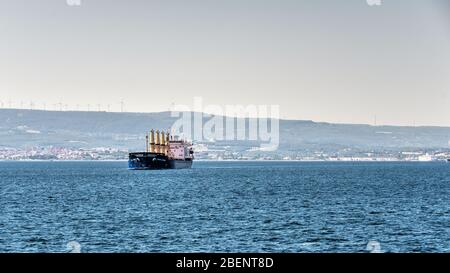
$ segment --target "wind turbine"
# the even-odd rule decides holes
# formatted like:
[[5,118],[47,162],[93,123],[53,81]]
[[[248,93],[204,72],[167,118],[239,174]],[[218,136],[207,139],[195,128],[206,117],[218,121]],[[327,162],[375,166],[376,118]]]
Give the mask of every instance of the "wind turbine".
[[120,104],[121,108],[121,111],[123,114],[124,110],[124,104],[125,106],[124,100],[121,100]]

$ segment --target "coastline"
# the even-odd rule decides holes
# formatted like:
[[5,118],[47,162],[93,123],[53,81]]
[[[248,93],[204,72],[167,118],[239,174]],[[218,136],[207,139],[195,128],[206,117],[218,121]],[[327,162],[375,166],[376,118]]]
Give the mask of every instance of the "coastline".
[[[193,162],[300,162],[311,163],[318,162],[325,163],[323,162],[336,163],[341,163],[345,162],[358,163],[358,162],[365,163],[377,163],[377,162],[381,163],[392,162],[394,163],[399,162],[424,163],[428,163],[435,162],[433,163],[442,162],[446,163],[446,160],[429,160],[425,161],[421,160],[392,160],[388,159],[384,160],[383,159],[371,160],[269,160],[265,159],[259,160],[242,160],[236,159],[216,160],[202,159],[198,159]],[[36,159],[14,160],[8,160],[0,159],[0,162],[53,162],[57,163],[70,162],[123,162],[125,163],[129,161],[125,159],[109,160],[48,160]]]

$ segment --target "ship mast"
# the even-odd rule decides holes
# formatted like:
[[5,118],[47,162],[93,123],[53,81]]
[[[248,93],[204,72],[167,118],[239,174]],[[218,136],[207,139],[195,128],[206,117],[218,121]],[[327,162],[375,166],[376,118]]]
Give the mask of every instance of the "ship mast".
[[165,154],[166,154],[166,149],[165,136],[165,132],[162,130],[160,133],[159,138],[160,136],[160,153]]
[[160,134],[159,130],[156,130],[155,143],[155,153],[159,153],[160,151]]
[[170,134],[169,129],[166,134],[166,145],[165,154],[168,155],[169,155],[170,145]]
[[150,132],[150,152],[153,153],[155,152],[155,137],[154,133],[155,133],[153,129]]

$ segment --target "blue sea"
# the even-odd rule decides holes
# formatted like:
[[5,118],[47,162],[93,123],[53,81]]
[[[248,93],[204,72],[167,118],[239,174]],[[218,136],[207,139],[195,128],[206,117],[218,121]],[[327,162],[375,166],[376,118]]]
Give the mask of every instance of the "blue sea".
[[192,170],[129,171],[126,162],[0,162],[0,252],[68,252],[75,242],[81,252],[367,252],[375,248],[382,252],[450,252],[450,164],[437,162],[426,163],[304,162],[195,162]]

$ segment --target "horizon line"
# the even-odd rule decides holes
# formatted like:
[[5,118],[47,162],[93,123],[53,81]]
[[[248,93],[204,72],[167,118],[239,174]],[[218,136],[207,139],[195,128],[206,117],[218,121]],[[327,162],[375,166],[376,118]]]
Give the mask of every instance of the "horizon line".
[[[0,111],[25,111],[29,112],[33,111],[38,112],[68,113],[87,113],[118,114],[159,114],[175,112],[179,112],[202,113],[203,115],[218,116],[233,118],[254,119],[258,119],[259,117],[244,117],[221,115],[217,115],[209,113],[204,112],[190,111],[172,111],[168,110],[164,111],[146,112],[115,111],[97,110],[88,111],[84,110],[62,110],[40,109],[11,108],[0,108]],[[375,127],[394,127],[417,128],[450,128],[450,125],[409,125],[387,124],[373,124],[363,123],[339,122],[317,121],[310,119],[304,119],[282,118],[275,118],[281,121],[288,121],[310,122],[320,124],[324,124],[351,125],[357,125]],[[271,118],[269,117],[260,117],[262,118]]]

